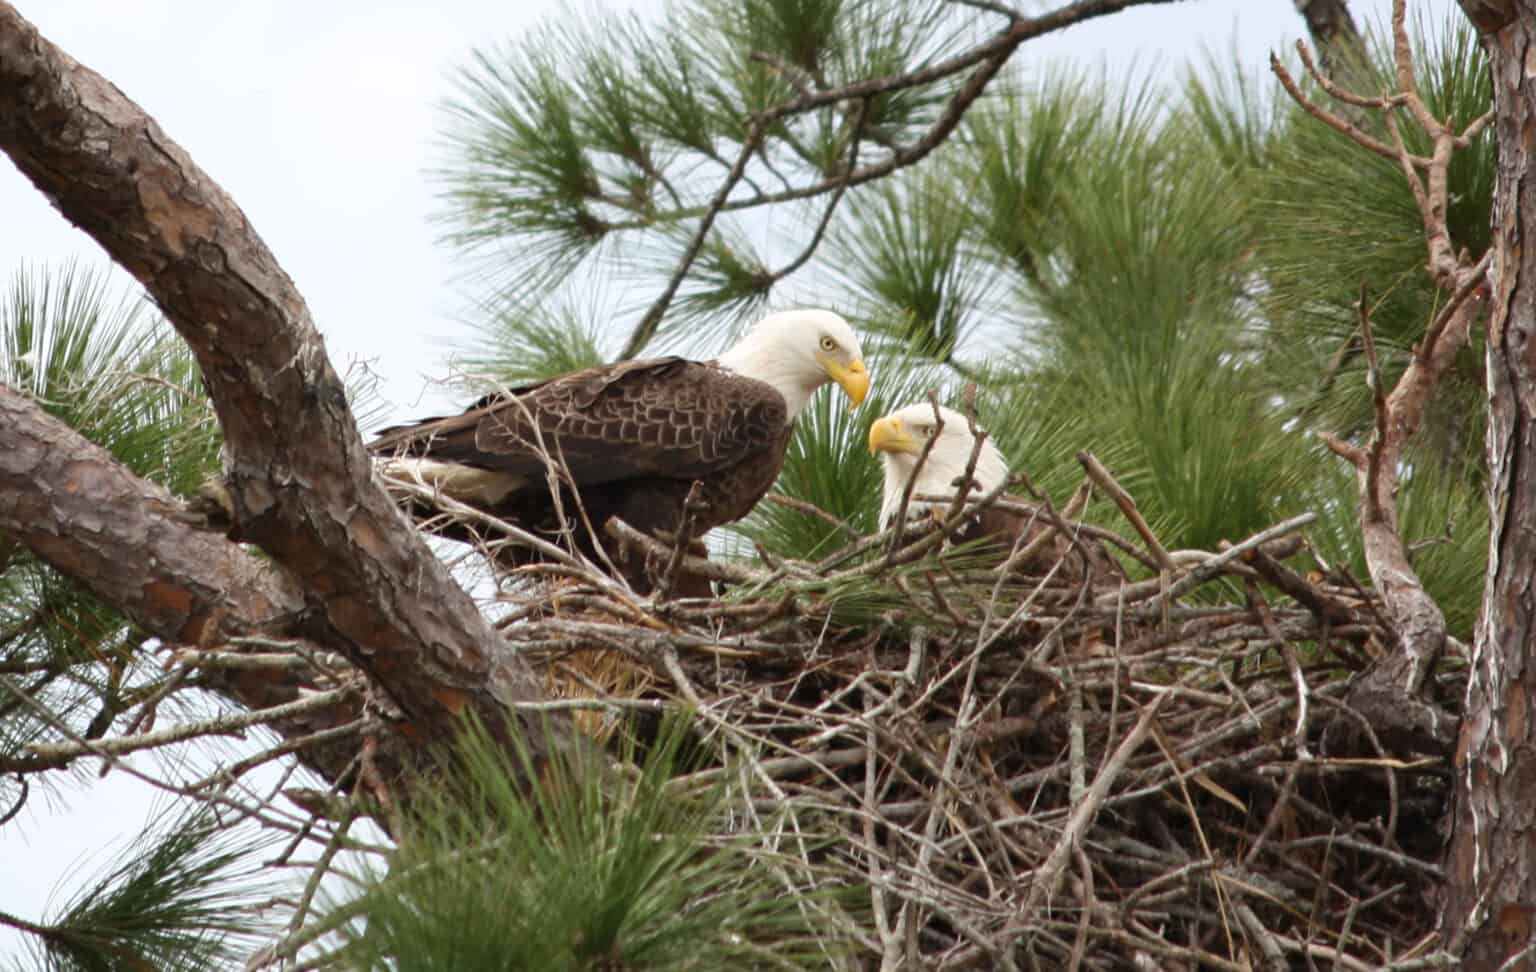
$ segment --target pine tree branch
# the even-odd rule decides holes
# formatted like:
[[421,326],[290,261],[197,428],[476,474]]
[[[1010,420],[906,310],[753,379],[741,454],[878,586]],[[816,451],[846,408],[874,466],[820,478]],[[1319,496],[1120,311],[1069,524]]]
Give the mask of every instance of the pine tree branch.
[[71,727],[55,712],[7,676],[0,676],[0,692],[13,697],[45,724],[68,740],[91,751],[109,765],[161,791],[183,797],[198,798],[233,810],[236,815],[231,824],[246,819],[258,820],[261,824],[296,834],[300,840],[308,833],[308,823],[301,827],[273,812],[262,803],[246,803],[222,791],[209,794],[198,793],[179,783],[162,779],[129,763],[121,762],[112,754],[101,749],[97,741],[86,739]]
[[[645,228],[655,223],[699,218],[701,226],[667,284],[627,340],[620,358],[634,357],[654,335],[705,238],[709,226],[722,213],[808,199],[829,193],[841,194],[852,188],[884,177],[923,160],[952,134],[967,112],[1015,51],[1028,40],[1135,6],[1170,3],[1177,0],[1079,0],[1033,18],[1010,12],[1010,24],[987,41],[958,55],[921,69],[822,89],[801,88],[800,96],[755,116],[738,159],[708,205],[661,214],[653,220],[610,225],[615,230]],[[845,102],[866,102],[878,96],[938,82],[971,71],[928,130],[913,143],[896,147],[881,160],[857,169],[854,156],[843,173],[803,186],[731,200],[729,194],[744,177],[746,163],[762,146],[763,135],[785,119]],[[1005,9],[989,6],[990,12],[1003,13]]]
[[777,120],[848,100],[865,99],[909,88],[927,85],[964,72],[987,61],[1004,60],[1025,41],[1137,6],[1172,3],[1179,0],[1079,0],[1034,17],[1028,17],[1015,13],[1008,27],[989,40],[965,52],[922,69],[874,79],[869,79],[806,94],[769,112],[769,119]]
[[33,935],[56,944],[67,945],[72,943],[71,937],[62,930],[50,925],[45,925],[29,921],[4,911],[0,911],[0,925]]
[[[179,502],[158,485],[141,480],[30,400],[0,384],[0,530],[119,610],[144,630],[170,644],[209,646],[231,643],[254,630],[281,629],[303,613],[304,600],[288,580],[258,558],[216,534],[194,529]],[[266,709],[292,702],[316,682],[311,669],[206,674],[203,685],[250,709]],[[304,735],[357,717],[356,706],[341,706],[331,712],[281,721],[274,727],[286,735]],[[305,752],[306,763],[326,777],[339,773],[351,759],[350,749],[321,747]]]
[[704,212],[689,244],[660,295],[656,298],[630,336],[620,354],[621,359],[635,358],[655,335],[667,310],[683,280],[696,259],[716,218],[723,210],[731,192],[744,175],[748,163],[760,145],[766,127],[760,119],[752,123],[736,160],[709,206]]
[[[501,650],[498,636],[418,535],[409,527],[375,478],[343,390],[302,299],[233,201],[140,108],[104,79],[51,44],[9,4],[0,2],[0,148],[70,221],[95,239],[145,287],[195,354],[220,420],[230,461],[229,490],[241,535],[260,546],[299,582],[306,634],[344,654],[374,677],[402,712],[415,739],[443,739],[457,731],[460,712],[473,709],[498,736],[510,730],[502,701],[537,699],[542,694],[524,659]],[[538,723],[528,719],[520,726],[540,753],[545,742]]]
[[[771,275],[772,282],[779,282],[804,266],[819,247],[834,215],[848,188],[848,181],[845,177],[841,186],[835,190],[809,240],[800,254]],[[856,104],[849,144],[846,166],[849,175],[856,171],[859,157],[861,139],[868,110],[868,101],[860,100]]]

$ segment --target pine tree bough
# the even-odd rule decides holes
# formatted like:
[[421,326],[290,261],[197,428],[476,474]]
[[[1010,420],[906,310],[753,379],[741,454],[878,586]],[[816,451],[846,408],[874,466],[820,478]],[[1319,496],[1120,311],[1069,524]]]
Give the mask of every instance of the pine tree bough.
[[[0,3],[0,148],[71,222],[89,234],[144,285],[197,358],[220,421],[230,459],[228,485],[240,534],[266,551],[292,578],[287,590],[298,597],[296,632],[345,655],[370,675],[403,717],[402,732],[418,744],[452,737],[462,713],[474,712],[495,732],[523,732],[538,752],[545,742],[541,719],[510,726],[503,703],[536,699],[541,694],[527,664],[501,648],[501,639],[376,483],[346,398],[303,300],[233,201],[138,107],[111,84],[51,44],[9,4]],[[80,570],[85,565],[56,550],[53,562]],[[29,488],[39,494],[59,484],[36,481]],[[556,715],[548,721],[558,731],[565,721]]]
[[[1034,16],[1027,16],[1005,4],[964,1],[1007,18],[1006,25],[975,47],[919,70],[860,80],[830,88],[802,88],[799,97],[757,114],[729,174],[706,206],[666,213],[665,220],[699,219],[686,250],[665,286],[630,335],[619,358],[637,357],[658,332],[662,319],[706,240],[710,227],[719,214],[834,194],[815,237],[824,232],[826,221],[847,189],[884,178],[922,161],[957,130],[960,122],[1019,47],[1029,40],[1136,6],[1170,3],[1174,0],[1078,0]],[[731,198],[752,156],[760,151],[766,131],[792,117],[839,104],[854,104],[854,131],[841,164],[841,172],[807,185]],[[890,146],[891,152],[860,166],[860,137],[867,100],[940,81],[965,72],[970,72],[950,97],[943,112],[921,136],[908,144]],[[806,259],[810,249],[787,265],[767,275],[769,284],[791,273]],[[640,223],[612,228],[642,228]]]
[[[135,477],[107,454],[26,398],[0,384],[0,530],[125,613],[145,631],[170,644],[217,645],[260,630],[279,634],[304,609],[301,595],[282,574],[219,535],[194,529],[182,514],[181,504],[162,488]],[[258,710],[292,703],[316,683],[311,672],[289,671],[228,671],[205,678],[204,684],[245,707]],[[276,722],[271,727],[289,737],[302,737],[357,719],[361,707],[350,703]],[[354,756],[355,746],[349,740],[339,745],[305,748],[299,756],[323,777],[337,779]]]

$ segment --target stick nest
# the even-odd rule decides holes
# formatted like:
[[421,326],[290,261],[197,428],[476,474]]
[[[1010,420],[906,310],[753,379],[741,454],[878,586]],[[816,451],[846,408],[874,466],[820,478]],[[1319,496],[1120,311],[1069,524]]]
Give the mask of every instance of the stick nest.
[[[857,891],[844,916],[865,968],[1408,968],[1433,966],[1442,818],[1452,791],[1447,756],[1381,737],[1346,703],[1350,680],[1390,647],[1394,637],[1373,594],[1341,572],[1304,574],[1286,563],[1306,553],[1304,516],[1219,552],[1170,552],[1090,528],[1041,506],[1038,514],[1067,540],[1043,573],[1003,572],[943,543],[950,520],[861,540],[816,564],[771,561],[767,570],[698,561],[636,536],[660,570],[703,570],[728,587],[719,599],[638,598],[591,574],[503,596],[516,606],[503,626],[545,669],[564,701],[547,705],[583,710],[586,730],[601,737],[621,714],[690,706],[709,740],[707,766],[688,779],[740,781],[743,830],[808,866],[785,875],[796,891],[842,884]],[[1108,577],[1090,565],[1107,546],[1147,578]],[[1442,699],[1460,698],[1460,664],[1442,664],[1429,689]]]

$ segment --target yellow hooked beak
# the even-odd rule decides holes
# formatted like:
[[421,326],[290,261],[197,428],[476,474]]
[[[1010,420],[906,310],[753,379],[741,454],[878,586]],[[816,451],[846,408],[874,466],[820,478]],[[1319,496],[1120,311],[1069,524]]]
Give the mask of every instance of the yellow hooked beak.
[[866,398],[870,385],[870,376],[863,361],[856,359],[845,365],[829,358],[820,358],[827,373],[843,390],[851,402],[850,411],[855,410]]
[[907,429],[902,420],[894,416],[886,416],[875,421],[870,429],[868,442],[871,456],[881,451],[900,453],[915,453],[920,451],[917,440]]

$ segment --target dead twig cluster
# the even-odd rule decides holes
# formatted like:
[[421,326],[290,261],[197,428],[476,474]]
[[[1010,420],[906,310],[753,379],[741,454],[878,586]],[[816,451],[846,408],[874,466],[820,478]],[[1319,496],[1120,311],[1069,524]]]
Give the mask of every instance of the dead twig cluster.
[[[1432,319],[1392,389],[1387,389],[1374,337],[1367,290],[1362,283],[1355,339],[1365,354],[1376,419],[1368,443],[1349,443],[1325,431],[1319,435],[1330,449],[1354,467],[1359,481],[1361,530],[1368,569],[1398,638],[1378,665],[1357,683],[1350,700],[1384,731],[1447,743],[1453,728],[1451,715],[1424,699],[1424,682],[1447,643],[1445,619],[1415,572],[1397,522],[1398,471],[1439,380],[1469,336],[1487,295],[1491,250],[1478,259],[1454,246],[1447,219],[1450,200],[1449,169],[1454,152],[1469,147],[1493,121],[1490,111],[1460,130],[1435,116],[1419,91],[1407,29],[1405,0],[1393,0],[1392,30],[1395,92],[1372,96],[1343,88],[1317,68],[1306,44],[1298,42],[1299,56],[1314,82],[1343,109],[1334,111],[1308,96],[1277,57],[1271,56],[1271,68],[1288,94],[1308,113],[1367,151],[1398,164],[1423,221],[1427,249],[1426,270],[1448,300]],[[1416,126],[1433,146],[1428,156],[1411,152],[1402,130],[1403,119]],[[1386,141],[1363,126],[1361,112],[1379,117]]]

